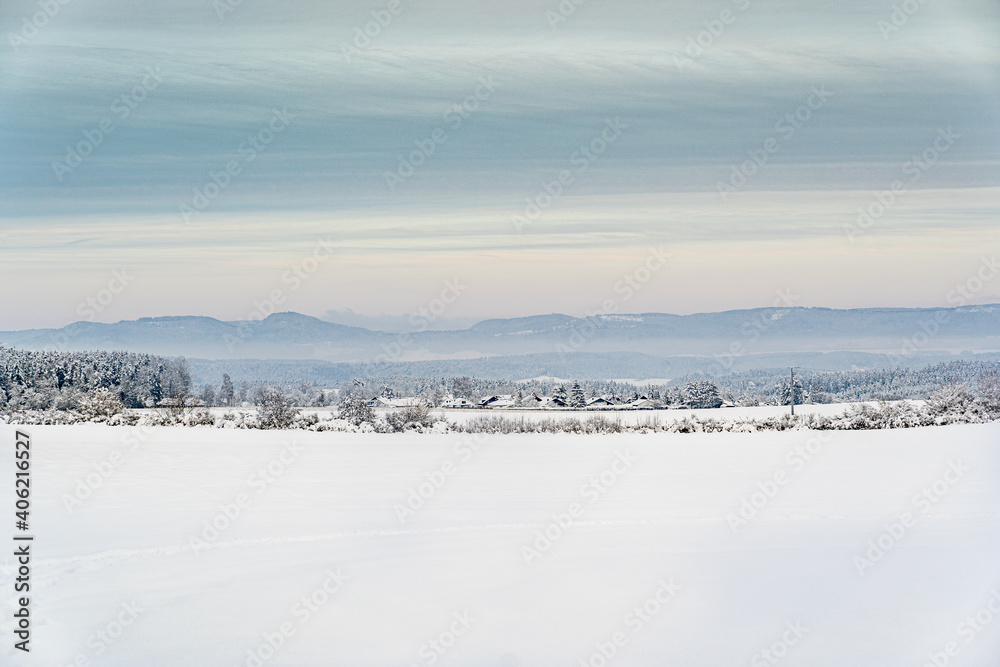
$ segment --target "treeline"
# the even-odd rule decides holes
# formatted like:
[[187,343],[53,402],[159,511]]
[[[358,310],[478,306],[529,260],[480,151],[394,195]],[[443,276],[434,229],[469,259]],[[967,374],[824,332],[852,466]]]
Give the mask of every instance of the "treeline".
[[0,410],[74,410],[83,405],[88,397],[98,392],[114,396],[127,408],[153,407],[191,392],[191,378],[184,359],[172,360],[151,355],[122,352],[82,352],[26,351],[0,347]]
[[[975,386],[981,377],[1000,374],[1000,361],[952,361],[919,368],[902,367],[867,370],[826,372],[803,369],[796,370],[797,386],[796,402],[831,403],[846,403],[859,401],[884,400],[923,399],[942,386],[956,384]],[[747,405],[762,404],[787,404],[789,378],[787,369],[762,369],[741,372],[711,380],[719,387],[720,393],[737,404]]]
[[[794,391],[796,403],[845,403],[879,400],[923,399],[942,386],[961,383],[974,388],[981,378],[1000,375],[1000,361],[954,361],[917,368],[903,367],[869,370],[825,372],[803,369],[797,369]],[[670,380],[665,384],[638,385],[613,381],[578,380],[586,399],[605,396],[613,403],[624,403],[644,396],[665,408],[687,408],[733,406],[789,405],[791,392],[788,368],[774,368],[746,371],[720,377],[692,374]],[[429,406],[438,406],[449,397],[465,398],[474,401],[493,395],[511,395],[519,404],[528,405],[531,395],[552,396],[570,393],[573,381],[542,379],[517,381],[462,377],[418,378],[406,376],[361,377],[341,384],[338,389],[338,402],[347,396],[370,399],[376,396],[416,397]],[[301,385],[287,390],[304,394]]]
[[878,400],[924,399],[941,387],[960,383],[974,390],[981,379],[1000,376],[1000,361],[956,361],[917,368],[902,367],[874,370],[823,372],[798,369],[795,388],[790,387],[786,369],[753,370],[720,377],[692,374],[661,384],[637,385],[610,380],[569,382],[545,378],[520,381],[475,378],[466,376],[421,378],[402,375],[362,377],[334,384],[305,381],[290,375],[287,382],[274,383],[265,378],[233,380],[223,372],[212,382],[193,384],[186,360],[123,352],[30,352],[0,347],[0,409],[6,412],[30,410],[79,410],[89,396],[100,392],[103,400],[113,398],[125,408],[184,406],[252,407],[259,404],[269,386],[281,391],[291,404],[301,407],[333,407],[349,399],[370,400],[378,396],[401,398],[416,397],[426,406],[437,407],[456,397],[475,402],[491,396],[510,396],[516,406],[538,407],[534,397],[564,397],[568,405],[579,407],[600,396],[608,408],[642,399],[643,407],[686,408],[709,408],[722,406],[787,405],[794,390],[795,403],[844,403]]
[[981,424],[1000,419],[1000,380],[994,376],[982,376],[974,392],[959,384],[948,385],[930,394],[926,401],[914,402],[903,401],[853,404],[837,416],[814,413],[753,418],[722,410],[713,416],[678,413],[674,420],[659,411],[629,423],[622,419],[620,413],[566,413],[561,417],[539,411],[538,418],[527,417],[530,413],[480,413],[468,420],[453,423],[420,404],[376,413],[367,401],[348,396],[336,410],[301,412],[277,389],[261,391],[259,404],[252,410],[211,411],[204,407],[188,407],[174,403],[162,410],[128,411],[105,390],[98,390],[79,411],[63,410],[8,412],[9,423],[30,424],[68,424],[92,422],[126,426],[181,426],[235,429],[298,429],[314,431],[396,433],[417,432],[490,434],[503,433],[639,433],[748,432],[799,429],[826,430],[854,430],[908,428],[955,424]]

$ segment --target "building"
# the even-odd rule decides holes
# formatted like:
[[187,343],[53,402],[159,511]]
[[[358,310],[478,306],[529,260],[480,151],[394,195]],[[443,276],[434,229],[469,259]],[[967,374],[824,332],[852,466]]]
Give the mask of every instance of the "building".
[[493,409],[498,408],[511,408],[516,407],[517,402],[513,395],[493,395],[480,400],[479,407],[484,408],[489,408]]
[[453,398],[442,403],[442,408],[450,409],[471,408],[475,407],[474,403],[465,398]]
[[397,408],[414,407],[419,405],[419,400],[413,397],[407,398],[387,398],[383,396],[379,396],[369,400],[369,405],[374,408]]
[[593,398],[587,401],[586,407],[589,409],[597,409],[613,407],[616,405],[607,398],[608,397],[602,396]]

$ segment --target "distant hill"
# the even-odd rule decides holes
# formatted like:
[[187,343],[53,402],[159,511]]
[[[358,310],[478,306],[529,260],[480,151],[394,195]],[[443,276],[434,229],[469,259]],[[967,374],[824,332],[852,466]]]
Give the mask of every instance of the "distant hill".
[[[598,316],[585,319],[558,314],[482,321],[465,330],[395,334],[337,324],[295,313],[276,313],[258,322],[226,322],[207,317],[157,317],[107,324],[81,322],[59,329],[0,332],[0,345],[25,349],[100,350],[120,349],[137,352],[208,359],[314,359],[344,363],[369,364],[389,361],[438,362],[545,354],[563,364],[578,354],[615,355],[630,353],[661,359],[697,356],[724,361],[757,355],[847,352],[899,356],[903,351],[939,355],[1000,351],[1000,305],[929,309],[889,309],[766,308],[680,316],[660,313]],[[662,367],[657,361],[637,366]]]
[[659,358],[639,353],[578,353],[562,359],[557,353],[489,357],[477,359],[387,363],[379,364],[338,363],[318,360],[220,360],[188,359],[192,380],[198,386],[208,383],[218,384],[224,373],[229,374],[234,382],[269,383],[280,385],[294,385],[304,381],[319,386],[331,387],[355,378],[376,377],[447,378],[466,376],[489,380],[517,381],[545,377],[600,381],[615,379],[643,380],[653,378],[675,380],[704,375],[719,379],[736,375],[777,369],[783,379],[789,365],[797,366],[803,375],[834,372],[867,371],[900,367],[918,369],[934,364],[959,360],[970,362],[1000,361],[1000,353],[952,355],[928,353],[903,358],[887,355],[859,352],[759,354],[741,357],[730,367],[723,367],[711,358],[692,356]]

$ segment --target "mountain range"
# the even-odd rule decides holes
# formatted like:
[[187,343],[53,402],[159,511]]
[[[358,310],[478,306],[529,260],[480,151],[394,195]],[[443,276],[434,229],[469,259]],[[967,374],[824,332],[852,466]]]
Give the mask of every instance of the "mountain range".
[[216,360],[253,359],[280,360],[314,360],[358,364],[462,360],[529,355],[541,355],[565,362],[576,354],[605,355],[638,354],[661,359],[690,356],[710,358],[722,366],[751,355],[861,353],[902,358],[931,354],[936,356],[1000,351],[1000,305],[978,305],[953,308],[905,309],[766,308],[686,315],[663,314],[605,315],[581,318],[558,314],[482,321],[464,330],[391,333],[333,323],[292,312],[276,313],[258,321],[223,321],[208,317],[185,316],[157,317],[111,323],[78,322],[62,328],[0,332],[0,345],[25,349],[102,350],[120,349],[138,352]]

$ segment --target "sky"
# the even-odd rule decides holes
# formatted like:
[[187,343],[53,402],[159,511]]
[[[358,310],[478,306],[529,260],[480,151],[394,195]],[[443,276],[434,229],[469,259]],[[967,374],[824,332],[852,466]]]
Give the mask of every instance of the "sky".
[[[0,6],[0,279],[3,291],[2,330],[170,315],[203,315],[238,321],[285,309],[352,323],[397,321],[432,307],[439,323],[557,312],[578,315],[602,311],[687,313],[768,306],[789,293],[795,305],[832,307],[941,306],[995,254],[1000,236],[1000,6],[994,1],[857,2],[566,0],[193,1],[4,1]],[[1000,302],[1000,279],[977,286],[969,303]]]

